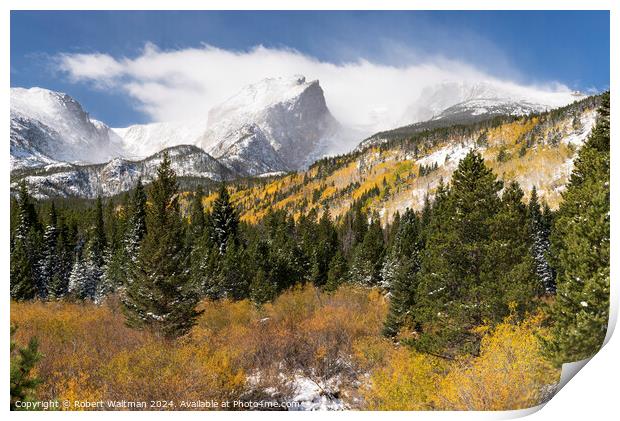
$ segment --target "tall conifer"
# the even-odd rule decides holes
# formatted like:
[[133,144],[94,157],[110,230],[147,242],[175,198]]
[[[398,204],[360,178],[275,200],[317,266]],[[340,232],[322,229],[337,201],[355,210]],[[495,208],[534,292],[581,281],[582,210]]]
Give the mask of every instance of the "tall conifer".
[[610,151],[609,92],[603,95],[596,125],[580,152],[555,220],[551,241],[557,274],[557,297],[551,308],[552,338],[544,343],[550,357],[558,364],[585,359],[592,356],[602,345],[606,335],[609,315],[610,288]]
[[132,269],[132,282],[126,287],[123,300],[127,321],[130,326],[149,329],[167,338],[172,338],[184,335],[192,328],[199,313],[196,308],[199,299],[198,288],[193,284],[188,267],[188,253],[184,239],[184,233],[180,212],[177,180],[168,155],[166,153],[157,171],[157,176],[151,186],[146,218],[147,231],[139,250],[138,257]]

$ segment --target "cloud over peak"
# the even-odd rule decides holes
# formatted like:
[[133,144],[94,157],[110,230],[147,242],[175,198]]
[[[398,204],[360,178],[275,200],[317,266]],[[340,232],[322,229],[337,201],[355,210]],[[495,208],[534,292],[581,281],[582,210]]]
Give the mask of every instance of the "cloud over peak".
[[393,66],[374,62],[361,58],[355,61],[337,64],[320,60],[292,49],[256,46],[246,51],[225,50],[204,43],[201,47],[170,50],[161,50],[153,44],[147,44],[136,57],[116,57],[103,53],[81,54],[62,54],[56,57],[61,70],[72,82],[92,84],[96,89],[116,89],[126,93],[145,115],[153,121],[174,121],[206,117],[210,109],[230,97],[243,87],[265,78],[302,74],[310,80],[318,79],[323,88],[328,106],[336,118],[346,125],[375,130],[412,122],[416,115],[408,115],[417,99],[432,86],[447,82],[471,84],[482,83],[500,87],[502,91],[526,98],[541,97],[551,100],[558,93],[563,99],[570,90],[564,85],[553,83],[543,86],[524,86],[508,80],[500,80],[466,63],[448,59],[430,59],[410,65]]

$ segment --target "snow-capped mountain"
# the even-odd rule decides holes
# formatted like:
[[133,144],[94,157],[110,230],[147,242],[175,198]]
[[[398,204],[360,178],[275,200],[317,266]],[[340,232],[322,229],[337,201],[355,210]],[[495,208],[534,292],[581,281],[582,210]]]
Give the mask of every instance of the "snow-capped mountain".
[[10,132],[11,154],[11,168],[35,167],[60,162],[72,162],[101,163],[123,154],[123,143],[121,138],[103,123],[91,119],[78,102],[69,95],[40,88],[11,88],[11,115]]
[[[175,154],[173,162],[180,176],[197,177],[219,180],[245,176],[269,175],[301,169],[329,153],[348,153],[351,144],[346,131],[330,113],[319,81],[307,81],[302,75],[290,78],[268,78],[246,87],[210,111],[201,120],[155,123],[112,130],[103,123],[90,118],[77,101],[65,94],[38,88],[11,88],[11,169],[14,180],[25,177],[43,195],[57,194],[90,197],[99,194],[110,195],[131,188],[139,174],[149,178],[160,152],[165,149]],[[568,92],[553,92],[496,82],[447,82],[426,89],[406,114],[406,118],[416,123],[373,135],[360,143],[357,149],[431,129],[475,122],[499,115],[522,115],[559,107],[580,99],[581,95]]]
[[418,99],[408,108],[401,121],[409,123],[391,130],[376,133],[360,142],[355,150],[360,150],[371,145],[380,144],[390,139],[406,137],[427,130],[459,124],[468,124],[502,115],[517,116],[539,113],[564,106],[586,97],[578,92],[558,91],[549,91],[499,82],[447,82],[425,88]]
[[[192,145],[181,145],[165,149],[141,161],[133,161],[117,158],[103,164],[86,165],[68,164],[58,164],[36,169],[24,169],[16,171],[16,178],[24,179],[35,196],[41,198],[58,196],[63,197],[75,196],[80,197],[94,198],[99,195],[106,196],[112,196],[135,187],[138,177],[142,177],[144,183],[148,183],[155,177],[157,169],[163,158],[164,152],[168,153],[172,166],[178,177],[196,177],[217,181],[228,180],[238,177],[239,175],[199,148]],[[17,187],[14,182],[12,188]]]
[[232,97],[210,110],[204,120],[137,125],[122,129],[114,129],[123,140],[125,150],[135,157],[142,157],[168,147],[180,144],[192,144],[200,147],[244,175],[257,175],[270,172],[296,170],[308,165],[327,151],[341,127],[328,110],[323,93],[318,81],[307,81],[302,75],[290,78],[269,78],[245,87]]
[[290,167],[280,156],[269,141],[265,134],[257,124],[253,123],[243,125],[237,129],[227,133],[215,146],[211,148],[211,153],[219,159],[222,163],[240,174],[249,175],[258,175],[276,172],[287,171]]
[[403,118],[405,122],[412,123],[445,118],[459,115],[463,117],[468,116],[497,115],[523,115],[535,112],[541,112],[570,104],[576,100],[584,98],[582,94],[566,91],[551,91],[530,87],[525,87],[503,82],[445,82],[423,89],[418,99],[407,109]]
[[[248,86],[222,104],[209,111],[209,129],[201,141],[201,146],[215,157],[234,154],[233,150],[244,152],[238,141],[256,147],[256,142],[248,141],[247,134],[252,132],[251,136],[264,137],[286,167],[271,168],[272,171],[300,169],[310,164],[314,158],[326,152],[330,138],[338,131],[339,125],[327,108],[322,88],[317,80],[308,82],[302,75],[292,78],[270,78],[253,85]],[[240,128],[249,124],[256,126],[249,132]],[[232,134],[237,132],[242,135],[237,139]],[[265,154],[270,155],[272,150],[266,149]],[[254,153],[263,152],[255,148]],[[264,161],[264,157],[259,155],[259,159]]]
[[111,129],[103,123],[90,118],[77,101],[65,94],[38,88],[11,88],[11,157],[12,169],[33,168],[56,164],[101,163],[116,158],[139,160],[170,147],[181,145],[196,145],[240,175],[249,176],[300,169],[308,165],[331,149],[342,128],[328,110],[323,93],[318,81],[306,81],[302,75],[290,78],[269,78],[241,89],[238,93],[214,108],[201,120],[156,123]]

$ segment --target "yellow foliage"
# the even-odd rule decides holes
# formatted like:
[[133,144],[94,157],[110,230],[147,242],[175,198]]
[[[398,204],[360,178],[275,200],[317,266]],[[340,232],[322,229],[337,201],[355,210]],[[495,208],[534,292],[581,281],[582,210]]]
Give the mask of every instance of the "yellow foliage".
[[443,369],[443,363],[434,357],[416,353],[404,348],[400,347],[388,352],[390,353],[387,366],[379,369],[372,374],[370,379],[371,387],[362,393],[369,410],[430,410],[435,408],[435,400],[437,396],[437,391]]
[[[524,408],[538,404],[543,397],[545,388],[557,382],[559,373],[541,356],[537,336],[546,336],[540,315],[519,323],[509,318],[496,327],[481,326],[475,330],[483,337],[480,356],[450,361],[414,352],[406,346],[398,346],[380,336],[387,309],[386,299],[379,290],[345,286],[328,295],[307,284],[282,293],[273,303],[258,307],[248,301],[203,301],[200,306],[204,312],[189,335],[174,341],[165,341],[150,334],[127,328],[119,308],[113,299],[100,306],[87,303],[11,303],[11,322],[19,325],[15,340],[23,342],[33,336],[38,337],[43,358],[37,366],[37,375],[44,381],[36,390],[38,400],[68,400],[71,404],[67,409],[84,409],[74,405],[75,401],[166,400],[231,400],[250,395],[259,400],[264,390],[277,390],[283,397],[292,392],[286,380],[300,374],[321,385],[336,379],[341,381],[343,395],[359,397],[359,408],[386,410],[472,409],[481,410]],[[248,375],[260,373],[249,385]]]
[[538,405],[544,396],[544,388],[554,384],[559,380],[559,372],[542,356],[537,335],[545,335],[544,331],[541,327],[541,316],[535,316],[519,324],[514,323],[510,317],[482,339],[480,356],[476,358],[459,360],[440,384],[439,403],[440,408],[454,410],[501,410],[526,408]]
[[559,379],[559,373],[541,354],[538,337],[547,334],[541,326],[542,317],[538,315],[516,324],[510,317],[492,330],[482,326],[477,332],[484,333],[480,356],[463,358],[451,361],[417,353],[407,348],[376,338],[367,338],[356,341],[354,348],[354,358],[360,369],[371,372],[369,388],[361,390],[367,409],[388,410],[426,410],[431,409],[454,410],[504,410],[525,408],[540,404],[545,397],[546,389],[553,386]]
[[90,303],[43,302],[11,303],[11,322],[21,326],[16,335],[37,336],[43,358],[37,366],[37,374],[44,382],[37,389],[37,399],[67,401],[71,404],[64,409],[83,409],[75,405],[75,401],[126,400],[142,401],[168,399],[203,399],[208,398],[227,399],[238,398],[243,390],[246,377],[238,362],[238,354],[226,348],[214,349],[203,341],[197,341],[190,337],[173,342],[164,342],[145,332],[140,332],[127,328],[119,308],[111,300],[107,305],[97,306]]
[[260,308],[248,301],[203,301],[200,306],[204,312],[189,335],[174,341],[165,341],[145,332],[135,331],[125,326],[122,314],[114,298],[99,306],[89,303],[43,302],[11,302],[11,321],[20,326],[15,340],[23,342],[34,336],[38,337],[43,358],[37,366],[37,375],[44,381],[37,389],[37,400],[68,400],[72,404],[65,409],[107,409],[111,408],[82,408],[73,404],[77,401],[96,401],[205,400],[228,401],[246,396],[252,391],[254,398],[261,398],[254,385],[247,385],[248,375],[258,370],[261,374],[260,387],[275,388],[285,395],[288,390],[283,374],[290,376],[300,372],[317,382],[337,376],[353,375],[348,364],[343,364],[352,352],[352,345],[355,340],[378,336],[388,306],[381,294],[364,288],[345,287],[332,294],[326,294],[309,285],[285,292],[273,303]]

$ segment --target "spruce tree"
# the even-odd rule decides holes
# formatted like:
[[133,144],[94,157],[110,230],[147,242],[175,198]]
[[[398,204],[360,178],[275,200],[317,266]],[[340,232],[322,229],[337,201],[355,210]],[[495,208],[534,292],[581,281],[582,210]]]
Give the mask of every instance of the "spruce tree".
[[547,215],[543,215],[540,205],[537,192],[534,185],[531,192],[528,209],[529,226],[532,245],[531,251],[535,264],[536,275],[540,284],[546,293],[550,294],[555,293],[555,273],[549,262],[551,225],[549,218],[549,211],[546,211]]
[[43,248],[39,265],[38,296],[44,299],[48,296],[51,283],[53,279],[58,279],[61,270],[59,258],[58,242],[59,232],[57,225],[57,216],[54,202],[51,203],[48,225],[46,225],[43,237]]
[[218,196],[214,202],[210,218],[212,226],[211,231],[212,239],[218,249],[220,254],[225,254],[230,242],[237,243],[237,234],[239,222],[239,218],[236,210],[230,201],[230,197],[226,187],[223,183],[220,188]]
[[229,243],[224,254],[219,256],[217,273],[214,280],[218,290],[218,298],[228,298],[234,300],[239,300],[247,298],[249,294],[251,280],[247,266],[248,262],[246,251],[241,247],[233,242]]
[[374,215],[362,242],[355,248],[351,269],[350,277],[352,282],[362,285],[371,286],[379,285],[381,281],[381,270],[383,265],[384,247],[383,232],[380,223],[378,215]]
[[61,218],[58,218],[58,235],[56,245],[56,268],[49,282],[49,297],[57,299],[64,297],[67,294],[68,290],[69,277],[71,272],[72,266],[73,253],[74,245],[71,240],[68,229]]
[[143,239],[147,232],[146,219],[146,209],[147,197],[140,177],[138,178],[137,183],[130,201],[129,208],[130,210],[127,225],[127,229],[124,240],[124,248],[126,255],[126,259],[125,263],[127,284],[131,283],[133,274],[135,273],[132,269],[137,261],[140,247]]
[[106,228],[108,240],[104,252],[104,259],[103,275],[98,290],[98,296],[102,298],[106,294],[114,292],[117,288],[121,287],[126,283],[127,277],[127,268],[129,260],[125,249],[125,243],[127,228],[127,218],[124,216],[128,213],[129,205],[128,194],[124,194],[120,206],[122,211],[117,211],[117,204],[114,200],[110,199],[105,209],[104,224]]
[[188,237],[188,246],[191,247],[190,256],[190,275],[194,284],[198,286],[202,293],[212,297],[216,296],[218,292],[212,291],[208,292],[208,286],[213,280],[213,272],[215,269],[213,262],[208,262],[212,258],[211,254],[213,247],[209,224],[205,215],[205,210],[203,204],[204,193],[201,186],[199,186],[193,196],[190,206]]
[[202,202],[204,195],[202,187],[199,186],[193,196],[190,209],[190,235],[193,240],[200,238],[204,234],[206,223],[204,207]]
[[177,178],[172,168],[168,154],[164,154],[163,160],[157,170],[157,175],[149,191],[149,204],[146,217],[146,234],[140,247],[137,259],[132,268],[132,282],[125,288],[123,301],[127,322],[132,327],[149,329],[167,338],[172,338],[184,335],[191,329],[200,313],[195,309],[199,299],[198,289],[191,279],[188,267],[188,252],[184,239],[184,232],[180,211]]
[[[383,334],[388,337],[396,337],[407,318],[411,319],[412,308],[414,304],[417,285],[417,278],[421,262],[422,245],[420,231],[420,224],[416,214],[408,208],[400,222],[399,229],[390,252],[390,256],[386,261],[383,274],[385,286],[386,284],[390,293],[390,304],[387,318],[384,325]],[[407,322],[413,323],[412,319]]]
[[610,149],[609,92],[602,96],[596,124],[579,154],[554,222],[551,240],[555,266],[557,270],[557,292],[555,302],[551,305],[550,318],[552,325],[552,338],[544,342],[547,353],[556,364],[584,359],[592,356],[602,345],[606,335],[609,315],[610,293]]
[[36,212],[24,180],[19,185],[17,204],[18,224],[16,228],[11,242],[10,281],[10,293],[12,298],[18,300],[26,300],[34,298],[38,294],[37,285],[39,278],[38,258],[40,237],[38,231],[38,222]]
[[337,233],[334,227],[329,214],[329,208],[326,208],[318,223],[317,230],[317,241],[314,248],[312,257],[312,280],[317,287],[323,287],[327,282],[330,262],[335,254],[338,246],[338,242]]
[[80,299],[86,299],[89,295],[89,289],[92,290],[89,286],[89,278],[86,265],[83,259],[81,251],[78,250],[69,276],[68,289],[68,293],[74,297]]
[[249,295],[251,300],[257,304],[263,304],[274,299],[277,293],[277,286],[269,280],[268,276],[263,269],[259,267],[253,278],[249,288],[250,290]]
[[388,313],[384,323],[382,332],[384,336],[391,338],[397,337],[402,327],[408,325],[413,326],[415,322],[413,319],[413,307],[415,302],[417,282],[417,277],[419,270],[419,258],[404,259],[398,266],[395,272],[392,284]]
[[394,239],[388,250],[382,269],[382,280],[381,287],[390,292],[391,292],[394,280],[400,266],[404,260],[409,259],[413,257],[417,258],[419,253],[421,244],[420,223],[416,214],[411,209],[407,209],[401,218],[399,218],[398,229],[394,235]]
[[484,263],[481,269],[484,288],[481,292],[483,299],[483,307],[479,310],[483,319],[493,323],[502,321],[511,311],[522,317],[527,311],[531,310],[536,302],[535,298],[544,292],[541,283],[537,281],[535,269],[535,262],[531,254],[532,244],[527,212],[527,207],[524,203],[524,193],[517,182],[513,181],[506,186],[502,195],[500,208],[492,220],[489,242],[486,249]]
[[80,292],[81,298],[100,302],[105,294],[109,293],[113,287],[106,282],[104,285],[104,274],[106,266],[106,254],[107,244],[103,214],[103,206],[101,197],[99,196],[96,201],[94,217],[89,240],[86,247],[82,262],[84,279],[82,281]]
[[329,267],[327,279],[324,289],[329,292],[337,290],[339,286],[347,282],[348,280],[348,273],[349,271],[347,262],[343,254],[340,250],[337,250],[330,262]]
[[124,225],[124,231],[119,232],[119,237],[115,244],[107,247],[105,258],[105,268],[101,286],[99,290],[101,295],[107,290],[110,292],[118,288],[123,289],[132,281],[133,272],[132,267],[136,263],[139,249],[143,238],[146,232],[146,205],[147,197],[140,177],[138,179],[136,185],[130,197],[127,195],[124,200],[125,205],[127,210]]
[[492,298],[487,292],[500,293],[494,288],[499,270],[490,266],[487,256],[495,216],[502,205],[498,194],[502,186],[490,169],[485,166],[482,156],[472,150],[462,159],[452,177],[452,187],[447,191],[441,184],[435,200],[432,219],[425,235],[426,248],[421,267],[415,309],[416,318],[421,324],[423,331],[415,344],[421,350],[434,353],[446,353],[477,352],[479,338],[471,330],[483,322],[483,314],[488,313],[487,300]]

